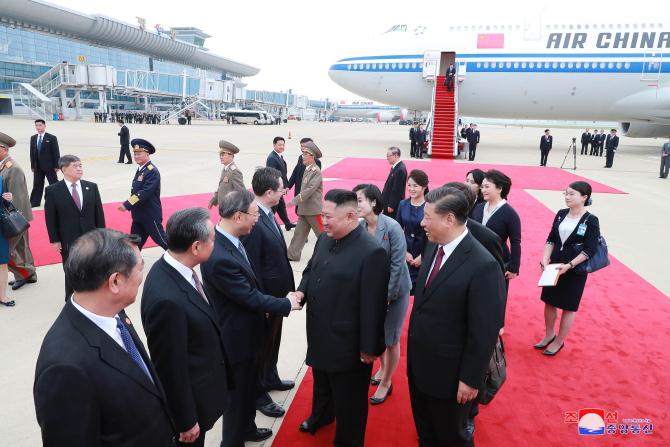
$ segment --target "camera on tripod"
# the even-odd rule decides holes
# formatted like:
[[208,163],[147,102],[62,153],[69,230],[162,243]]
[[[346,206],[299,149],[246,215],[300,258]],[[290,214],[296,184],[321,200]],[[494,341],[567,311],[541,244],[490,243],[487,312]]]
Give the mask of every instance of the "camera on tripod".
[[573,157],[573,165],[572,169],[575,170],[577,169],[576,146],[577,139],[576,137],[572,137],[572,142],[568,148],[562,163],[561,164],[561,168],[562,170],[570,153],[572,153]]
[[576,142],[577,138],[575,137],[572,138],[572,143],[575,144],[576,144]]

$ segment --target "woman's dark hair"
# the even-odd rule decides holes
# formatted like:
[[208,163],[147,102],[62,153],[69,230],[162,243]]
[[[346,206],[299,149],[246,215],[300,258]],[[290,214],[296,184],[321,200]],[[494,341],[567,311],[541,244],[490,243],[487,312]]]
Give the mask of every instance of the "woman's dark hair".
[[361,191],[366,199],[370,201],[375,203],[373,209],[374,214],[379,215],[384,209],[382,198],[382,193],[376,185],[370,184],[358,184],[353,190],[354,193]]
[[592,194],[592,188],[590,184],[584,181],[578,181],[571,183],[568,187],[578,192],[583,196],[587,196],[586,203],[585,201],[585,206],[588,206],[592,204],[591,196]]
[[429,179],[427,174],[422,170],[415,169],[409,172],[408,178],[413,180],[421,187],[425,188],[424,193],[426,195],[429,191],[428,185],[429,183]]
[[501,189],[501,198],[506,199],[508,195],[512,185],[512,181],[507,175],[502,172],[498,170],[493,169],[486,172],[484,178],[495,185],[496,187]]
[[481,188],[482,181],[484,180],[485,176],[485,172],[480,169],[476,168],[476,169],[471,170],[466,173],[466,177],[471,174],[476,184],[478,184]]

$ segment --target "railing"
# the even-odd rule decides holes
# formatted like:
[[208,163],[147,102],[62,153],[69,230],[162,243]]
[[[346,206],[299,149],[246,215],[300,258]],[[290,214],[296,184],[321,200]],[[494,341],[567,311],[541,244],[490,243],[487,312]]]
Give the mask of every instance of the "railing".
[[209,112],[210,108],[204,103],[203,103],[201,99],[197,97],[188,97],[184,103],[170,110],[168,110],[168,114],[161,120],[162,123],[171,119],[178,118],[182,113],[188,109],[192,109],[201,106]]
[[37,117],[46,120],[47,114],[46,106],[47,102],[42,100],[19,83],[13,84],[12,93],[14,100],[14,104],[24,107],[28,111],[29,115]]

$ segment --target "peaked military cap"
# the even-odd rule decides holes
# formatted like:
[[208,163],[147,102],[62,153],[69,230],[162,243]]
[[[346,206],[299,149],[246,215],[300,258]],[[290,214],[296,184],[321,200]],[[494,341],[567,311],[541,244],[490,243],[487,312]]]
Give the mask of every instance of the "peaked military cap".
[[311,141],[310,141],[303,144],[303,148],[310,153],[316,158],[320,158],[322,157],[322,153],[321,151],[315,143]]
[[220,140],[219,143],[219,147],[221,150],[225,150],[231,152],[232,154],[236,154],[240,151],[238,147],[231,143],[225,140]]
[[154,154],[156,151],[155,147],[149,142],[146,140],[138,138],[131,140],[131,145],[134,149],[137,145],[141,149],[149,153],[150,154]]
[[2,145],[8,148],[15,146],[16,142],[13,138],[1,132],[0,133],[0,145]]

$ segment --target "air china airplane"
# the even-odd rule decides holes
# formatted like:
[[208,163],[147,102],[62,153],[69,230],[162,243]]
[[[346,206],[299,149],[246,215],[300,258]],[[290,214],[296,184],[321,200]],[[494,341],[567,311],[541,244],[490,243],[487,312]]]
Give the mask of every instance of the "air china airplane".
[[530,22],[500,25],[442,25],[438,29],[422,26],[396,25],[375,40],[372,50],[363,50],[330,66],[329,77],[342,87],[360,96],[413,110],[430,111],[436,70],[443,74],[449,62],[454,60],[458,75],[457,89],[459,114],[486,118],[617,121],[625,135],[632,137],[667,137],[670,133],[670,20],[651,20],[596,24],[579,21],[543,24]]
[[359,118],[373,118],[380,122],[384,122],[395,121],[403,119],[407,116],[407,110],[396,106],[392,106],[377,104],[371,101],[353,101],[349,103],[342,101],[337,104],[336,110],[330,115],[336,117]]

